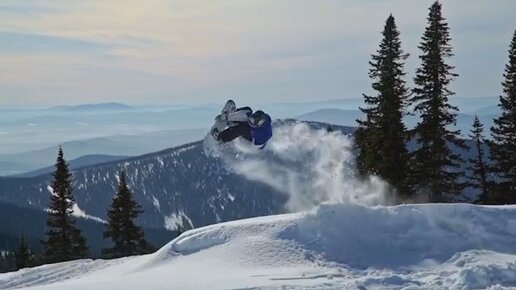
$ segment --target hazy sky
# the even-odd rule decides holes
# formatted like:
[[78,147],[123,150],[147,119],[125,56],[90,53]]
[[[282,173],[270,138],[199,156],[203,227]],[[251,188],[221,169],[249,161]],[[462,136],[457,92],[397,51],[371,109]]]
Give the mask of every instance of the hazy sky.
[[[245,102],[287,102],[359,97],[365,92],[370,92],[370,81],[367,76],[369,56],[377,49],[384,23],[390,13],[394,14],[400,30],[404,50],[411,54],[407,64],[410,86],[419,55],[417,47],[426,24],[427,10],[432,1],[420,0],[326,0],[229,0],[225,1],[121,0],[1,0],[0,5],[0,106],[39,106],[114,101],[130,103],[192,103],[219,102],[229,97]],[[516,26],[516,0],[456,0],[443,2],[444,12],[450,24],[455,56],[452,60],[460,76],[452,86],[459,96],[491,96],[499,94],[501,78],[507,59],[508,46]]]

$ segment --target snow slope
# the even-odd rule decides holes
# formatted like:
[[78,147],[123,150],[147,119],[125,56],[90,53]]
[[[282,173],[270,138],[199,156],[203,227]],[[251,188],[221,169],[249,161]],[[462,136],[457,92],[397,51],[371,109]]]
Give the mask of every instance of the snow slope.
[[324,204],[308,212],[256,218],[218,224],[188,231],[153,254],[107,261],[99,260],[84,260],[38,267],[0,275],[0,289],[22,288],[55,289],[224,289],[274,288],[291,289],[302,288],[319,289],[493,289],[516,288],[516,206],[481,206],[461,204],[431,204],[369,207],[349,204]]

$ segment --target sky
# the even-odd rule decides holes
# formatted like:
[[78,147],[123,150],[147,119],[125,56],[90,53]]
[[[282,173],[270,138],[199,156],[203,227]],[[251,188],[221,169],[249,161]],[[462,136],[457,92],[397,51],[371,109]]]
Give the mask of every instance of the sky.
[[[386,19],[392,12],[400,30],[403,49],[410,54],[406,67],[408,85],[412,86],[414,72],[419,63],[417,47],[425,27],[428,8],[433,1],[386,0],[222,0],[218,1],[132,0],[95,0],[81,1],[59,0],[1,0],[0,5],[0,107],[29,107],[116,101],[131,104],[186,104],[217,103],[229,98],[251,103],[302,102],[358,97],[371,91],[368,74],[370,55],[376,51]],[[516,26],[516,0],[455,0],[443,1],[443,12],[449,23],[455,56],[450,60],[459,76],[451,87],[461,97],[495,96],[500,94],[503,69],[507,61],[508,46]]]

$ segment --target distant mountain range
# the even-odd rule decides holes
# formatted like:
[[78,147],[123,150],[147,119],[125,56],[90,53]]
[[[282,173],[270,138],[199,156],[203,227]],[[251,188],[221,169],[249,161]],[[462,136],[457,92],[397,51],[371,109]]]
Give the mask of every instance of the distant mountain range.
[[[223,106],[222,102],[218,104],[211,104],[197,105],[193,104],[171,105],[158,105],[134,106],[118,103],[90,104],[74,106],[60,106],[48,109],[36,109],[0,110],[0,154],[11,154],[37,150],[61,143],[107,136],[131,134],[140,134],[158,131],[179,130],[186,130],[202,128],[207,129],[213,124],[213,120]],[[324,109],[357,110],[363,103],[362,98],[352,98],[307,102],[301,102],[266,104],[259,105],[259,99],[255,104],[240,102],[237,97],[235,100],[239,106],[249,105],[254,109],[262,109],[271,115],[273,119],[291,118]],[[461,109],[461,114],[471,115],[477,111],[490,106],[496,106],[498,102],[498,97],[463,98],[459,97],[453,97],[450,102]],[[128,153],[90,152],[86,154],[133,155]],[[331,120],[332,123],[356,126],[354,122]]]
[[357,110],[351,110],[337,109],[321,109],[304,114],[294,117],[297,119],[303,121],[313,121],[326,123],[347,126],[356,126],[356,120],[361,118],[363,115],[361,111]]
[[[492,106],[496,106],[500,100],[498,96],[474,97],[461,97],[453,96],[449,98],[451,104],[458,107],[460,111],[458,112],[465,114],[472,114],[481,109],[487,107]],[[498,114],[498,111],[494,112]]]
[[[321,109],[297,116],[294,118],[303,121],[310,121],[321,122],[346,126],[356,126],[357,124],[356,120],[363,118],[363,113],[358,110],[330,109]],[[488,133],[489,127],[493,124],[493,120],[497,115],[498,106],[489,106],[480,109],[471,114],[458,114],[456,127],[461,130],[464,136],[470,132],[474,117],[476,112]],[[419,118],[415,116],[407,116],[405,119],[405,123],[407,127],[412,128],[416,126],[417,122],[419,122]]]
[[[129,135],[118,135],[103,137],[67,142],[61,144],[65,153],[73,166],[77,165],[75,168],[111,160],[122,159],[118,156],[132,156],[139,155],[164,149],[201,139],[206,133],[206,129],[190,129],[188,130],[175,130],[161,131]],[[24,173],[53,165],[55,160],[58,144],[53,146],[33,151],[4,155],[0,154],[0,176],[12,175]],[[112,156],[99,160],[98,155],[103,155]],[[77,162],[76,158],[83,158]]]
[[[74,159],[69,162],[69,168],[73,170],[83,167],[115,161],[128,158],[128,156],[117,156],[96,154],[94,155],[87,155]],[[56,168],[53,166],[49,166],[29,172],[13,175],[13,177],[35,177],[41,175],[47,174],[53,172]]]
[[[0,155],[11,154],[38,150],[43,148],[77,140],[100,138],[108,136],[141,135],[161,131],[179,131],[203,129],[205,132],[213,123],[214,118],[221,110],[208,107],[189,108],[183,107],[179,108],[156,111],[150,111],[140,108],[136,110],[110,110],[66,112],[48,110],[5,112],[0,113]],[[148,139],[144,138],[139,140],[139,144],[148,144],[142,150],[148,149],[155,143],[150,135]],[[89,152],[86,154],[133,155],[128,153]],[[124,148],[132,145],[128,144],[119,148]],[[164,147],[151,149],[158,150],[170,146]],[[141,151],[137,154],[151,151]],[[193,140],[180,140],[187,142]]]
[[[363,98],[345,98],[332,100],[320,101],[301,103],[303,102],[283,103],[279,103],[262,106],[266,111],[279,118],[292,117],[309,113],[315,111],[325,109],[355,110],[364,105]],[[461,114],[473,114],[477,111],[487,107],[496,106],[498,103],[498,97],[492,96],[487,97],[454,97],[450,98],[450,103],[455,106],[458,106]],[[490,113],[499,113],[497,111]]]
[[136,108],[125,104],[112,102],[107,103],[87,104],[78,105],[74,106],[57,106],[50,108],[51,111],[68,112],[91,112],[114,111],[124,111],[135,110]]
[[498,115],[500,112],[500,107],[497,105],[492,105],[484,107],[483,107],[475,111],[474,113],[480,116],[491,115]]

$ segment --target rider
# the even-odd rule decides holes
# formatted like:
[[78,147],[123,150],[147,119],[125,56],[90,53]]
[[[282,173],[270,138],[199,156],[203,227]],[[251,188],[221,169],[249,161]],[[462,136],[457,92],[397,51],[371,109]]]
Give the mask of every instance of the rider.
[[268,140],[272,137],[272,124],[270,116],[259,110],[253,113],[252,109],[249,107],[245,107],[237,108],[235,102],[232,100],[228,100],[225,105],[221,113],[215,119],[215,124],[211,131],[212,135],[218,140],[224,143],[229,142],[239,137],[242,137],[248,141],[252,141],[255,145],[264,146]]

